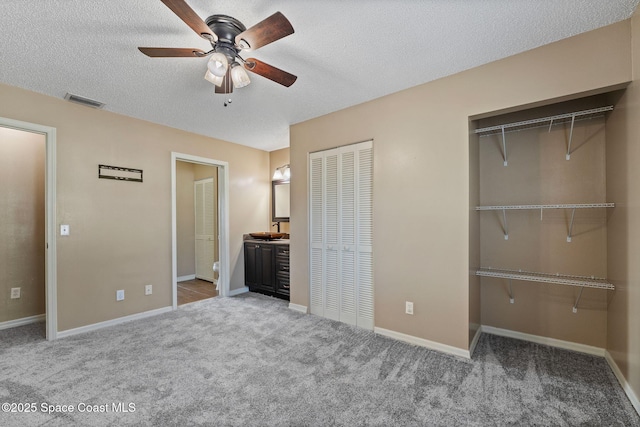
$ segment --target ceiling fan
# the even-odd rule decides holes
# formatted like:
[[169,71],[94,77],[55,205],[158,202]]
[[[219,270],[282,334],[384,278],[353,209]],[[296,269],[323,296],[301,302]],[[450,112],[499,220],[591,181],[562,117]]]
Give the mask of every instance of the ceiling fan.
[[254,58],[243,59],[240,55],[240,51],[252,51],[294,33],[292,25],[282,13],[277,12],[252,27],[248,29],[238,20],[230,16],[218,14],[210,16],[204,21],[190,8],[184,0],[160,0],[201,37],[210,42],[213,49],[207,52],[196,48],[165,48],[143,47],[138,48],[141,52],[150,57],[191,57],[200,58],[210,56],[207,67],[205,78],[215,85],[215,92],[223,94],[232,93],[234,86],[238,88],[248,85],[250,81],[246,70],[262,76],[287,87],[291,86],[297,80],[296,76]]

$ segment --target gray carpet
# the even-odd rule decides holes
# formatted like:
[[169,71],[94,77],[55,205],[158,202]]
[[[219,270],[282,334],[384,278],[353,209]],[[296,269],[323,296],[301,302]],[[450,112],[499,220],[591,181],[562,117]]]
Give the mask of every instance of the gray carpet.
[[[175,426],[207,425],[234,426],[356,426],[549,425],[638,426],[640,421],[604,359],[491,335],[482,335],[473,360],[465,360],[395,341],[341,323],[290,311],[286,302],[254,294],[230,298],[217,298],[190,304],[170,313],[52,342],[43,341],[43,324],[0,331],[0,402],[36,403],[36,413],[0,413],[0,426],[140,425]],[[42,404],[73,405],[76,413],[42,413]],[[107,412],[77,412],[86,404]],[[116,412],[113,403],[121,403],[130,412]]]

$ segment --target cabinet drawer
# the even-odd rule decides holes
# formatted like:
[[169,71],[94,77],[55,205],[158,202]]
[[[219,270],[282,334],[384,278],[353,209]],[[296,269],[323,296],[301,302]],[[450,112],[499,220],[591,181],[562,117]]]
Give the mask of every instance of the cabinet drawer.
[[281,258],[286,258],[288,261],[290,250],[288,245],[278,245],[276,248],[276,257]]
[[276,273],[280,274],[285,273],[288,275],[290,270],[290,266],[288,260],[286,262],[277,260],[276,265]]
[[284,273],[285,272],[278,272],[276,275],[276,293],[285,296],[289,296],[290,292],[290,281],[288,272]]

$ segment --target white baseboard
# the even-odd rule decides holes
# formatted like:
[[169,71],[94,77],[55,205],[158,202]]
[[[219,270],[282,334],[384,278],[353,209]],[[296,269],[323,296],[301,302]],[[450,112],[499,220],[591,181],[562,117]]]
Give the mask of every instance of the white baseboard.
[[518,339],[545,345],[564,349],[588,354],[603,357],[605,356],[605,349],[598,347],[566,341],[552,338],[534,335],[515,331],[482,325],[480,329],[480,332],[501,336]]
[[0,330],[12,328],[25,325],[41,322],[46,320],[46,314],[39,314],[41,315],[36,315],[8,321],[0,322]]
[[57,338],[62,338],[92,331],[132,321],[154,316],[168,312],[174,309],[170,306],[162,308],[148,311],[134,314],[114,319],[96,323],[76,328],[58,332],[57,334]]
[[610,351],[605,351],[605,358],[612,370],[617,379],[636,411],[640,416],[640,401],[639,399],[622,373],[617,364],[609,352]]
[[232,290],[229,291],[229,296],[231,297],[242,294],[248,292],[249,292],[249,288],[245,286],[241,288]]
[[188,275],[177,277],[177,282],[189,281],[190,280],[195,280],[196,276],[195,274],[191,274],[193,275]]
[[308,310],[307,306],[300,305],[292,303],[289,303],[289,304],[288,308],[302,313],[307,314],[307,310]]
[[482,328],[481,326],[476,329],[476,332],[471,342],[469,347],[469,351],[470,357],[472,357],[475,351],[477,344],[482,333]]
[[380,335],[419,346],[449,354],[468,359],[470,359],[470,351],[440,343],[409,335],[386,329],[375,327],[374,332]]

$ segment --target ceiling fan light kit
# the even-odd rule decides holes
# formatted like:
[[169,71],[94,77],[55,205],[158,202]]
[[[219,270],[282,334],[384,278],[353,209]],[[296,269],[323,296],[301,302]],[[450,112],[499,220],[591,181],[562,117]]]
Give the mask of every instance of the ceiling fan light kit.
[[227,58],[224,54],[216,52],[211,55],[211,56],[208,62],[208,68],[210,72],[214,75],[218,77],[223,77],[226,75],[227,69],[229,65]]
[[262,76],[286,87],[290,86],[297,80],[296,76],[253,58],[245,59],[240,56],[241,51],[252,51],[285,37],[295,32],[292,25],[282,13],[277,12],[252,27],[248,29],[238,20],[230,16],[218,14],[210,16],[204,21],[190,8],[184,0],[160,0],[201,37],[211,42],[212,49],[207,52],[194,48],[161,48],[139,47],[140,51],[150,57],[183,57],[200,58],[209,56],[205,79],[215,85],[215,93],[228,94],[232,93],[234,87],[241,88],[250,84],[250,80],[246,70]]
[[231,70],[231,76],[233,83],[236,88],[241,88],[246,86],[250,84],[250,80],[248,75],[244,68],[237,63],[233,63]]
[[224,79],[223,75],[222,77],[217,76],[212,73],[207,69],[204,79],[219,87],[222,85]]

